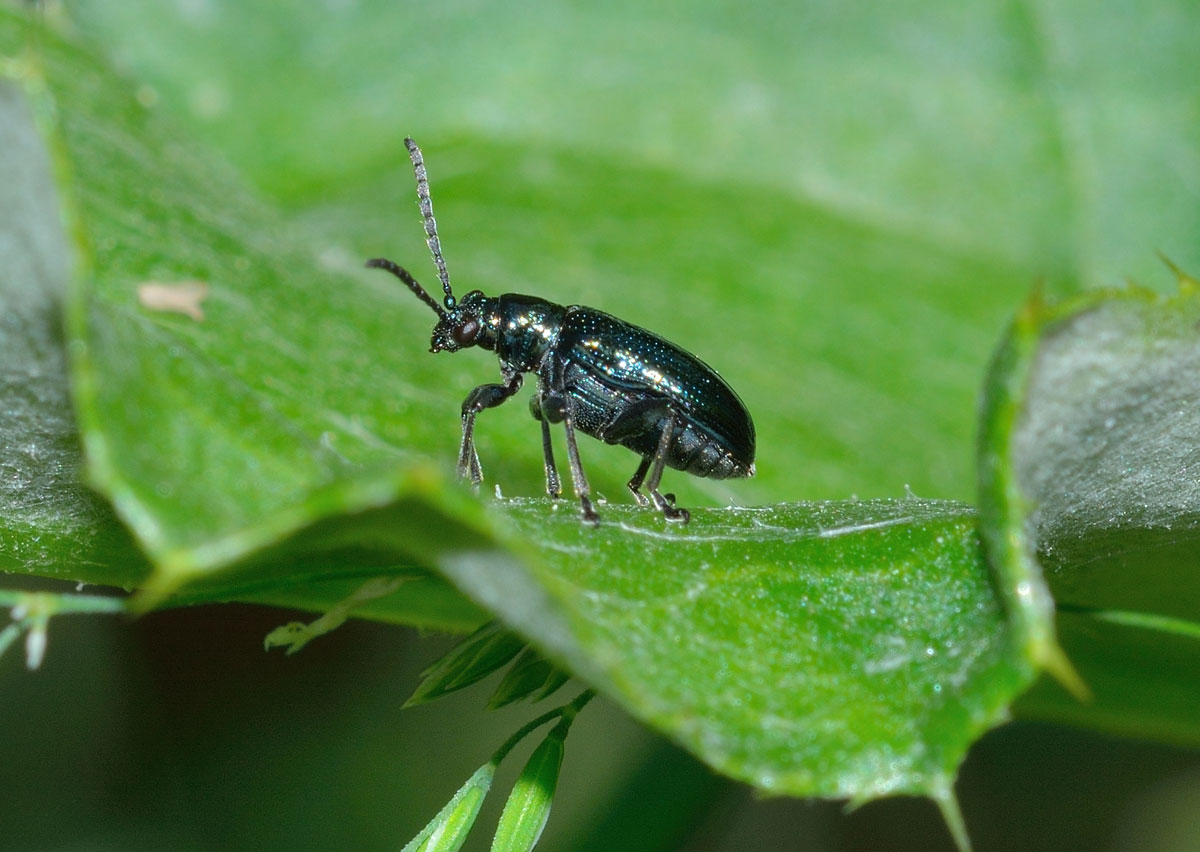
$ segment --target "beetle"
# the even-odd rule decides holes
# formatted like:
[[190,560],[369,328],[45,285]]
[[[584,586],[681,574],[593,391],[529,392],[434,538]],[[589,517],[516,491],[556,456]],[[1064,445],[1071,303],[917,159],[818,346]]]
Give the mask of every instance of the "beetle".
[[537,375],[537,389],[530,401],[531,414],[540,421],[547,492],[553,499],[561,495],[561,482],[553,459],[550,425],[563,424],[571,474],[584,522],[598,523],[576,441],[576,431],[626,447],[642,458],[627,486],[639,505],[656,507],[668,521],[688,522],[691,513],[675,504],[675,496],[658,492],[665,465],[701,477],[722,479],[755,475],[755,432],[751,417],[737,394],[713,369],[692,354],[656,334],[601,311],[577,305],[562,306],[534,296],[511,293],[492,298],[475,289],[457,300],[452,290],[437,231],[423,156],[414,140],[404,140],[413,165],[426,238],[445,296],[440,305],[404,267],[384,258],[369,259],[365,265],[392,273],[437,314],[430,352],[454,351],[477,346],[497,353],[503,382],[479,385],[466,397],[461,408],[462,433],[457,472],[478,487],[483,478],[474,440],[475,419],[482,410],[503,404],[522,387],[525,372]]

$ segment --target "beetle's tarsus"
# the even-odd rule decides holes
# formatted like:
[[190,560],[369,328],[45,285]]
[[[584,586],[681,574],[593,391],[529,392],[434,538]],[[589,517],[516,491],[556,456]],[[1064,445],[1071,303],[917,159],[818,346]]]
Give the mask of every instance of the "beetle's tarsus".
[[674,495],[663,495],[653,490],[651,493],[656,508],[662,512],[666,520],[671,522],[688,523],[690,519],[690,512],[685,509],[674,506]]
[[457,465],[457,474],[461,479],[468,480],[478,490],[483,480],[481,467],[473,439],[473,427],[465,424],[463,439]]
[[472,450],[472,457],[468,460],[460,460],[458,467],[458,474],[459,478],[469,482],[475,491],[479,491],[483,482],[483,478],[477,455]]

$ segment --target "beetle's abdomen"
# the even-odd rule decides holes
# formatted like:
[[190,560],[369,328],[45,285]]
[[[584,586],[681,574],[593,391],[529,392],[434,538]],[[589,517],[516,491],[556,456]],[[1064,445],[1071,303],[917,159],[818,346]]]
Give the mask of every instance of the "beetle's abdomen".
[[719,479],[753,476],[753,458],[738,456],[734,448],[703,423],[698,423],[659,394],[648,391],[614,387],[602,377],[577,364],[570,364],[564,373],[565,387],[573,405],[576,429],[606,442],[623,446],[644,457],[652,457],[657,451],[660,437],[670,415],[669,404],[676,412],[676,422],[666,458],[667,466],[698,476]]
[[753,459],[747,462],[733,455],[726,446],[688,418],[681,424],[677,423],[674,436],[665,462],[671,467],[701,477],[719,479],[748,477],[754,474]]
[[[558,350],[564,359],[563,382],[575,405],[579,429],[608,442],[622,445],[645,457],[654,455],[670,412],[666,407],[654,403],[665,400],[676,413],[676,425],[665,462],[671,467],[699,476],[717,478],[752,476],[755,451],[755,433],[750,415],[736,394],[713,369],[683,349],[650,332],[592,308],[569,307],[563,321]],[[646,411],[640,423],[620,422],[622,414],[639,409]]]

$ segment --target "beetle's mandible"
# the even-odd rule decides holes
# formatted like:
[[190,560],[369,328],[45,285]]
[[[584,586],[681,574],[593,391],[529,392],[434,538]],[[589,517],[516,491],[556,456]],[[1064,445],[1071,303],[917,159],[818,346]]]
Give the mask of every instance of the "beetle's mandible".
[[640,506],[654,505],[668,520],[688,522],[690,512],[675,505],[674,495],[658,492],[665,465],[705,478],[748,477],[754,475],[755,435],[752,419],[736,393],[713,369],[687,351],[653,333],[590,307],[558,305],[537,297],[510,293],[491,298],[474,289],[459,300],[454,296],[440,246],[423,157],[412,138],[404,140],[415,170],[418,200],[429,247],[445,294],[440,306],[405,268],[383,258],[368,260],[366,266],[384,269],[401,279],[438,317],[431,339],[431,352],[451,351],[477,346],[497,352],[503,382],[477,386],[464,400],[461,411],[462,435],[457,473],[478,486],[483,479],[474,441],[474,421],[481,410],[500,405],[520,389],[525,372],[537,375],[537,388],[529,406],[541,426],[547,492],[554,498],[560,497],[561,485],[553,457],[550,424],[563,424],[573,484],[585,522],[598,522],[576,443],[577,431],[630,449],[642,458],[627,486]]

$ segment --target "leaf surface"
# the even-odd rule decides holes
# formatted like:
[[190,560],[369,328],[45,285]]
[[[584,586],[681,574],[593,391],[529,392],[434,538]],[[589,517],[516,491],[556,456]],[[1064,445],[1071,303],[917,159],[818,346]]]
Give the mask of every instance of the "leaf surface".
[[1029,713],[1067,719],[1092,718],[1120,731],[1195,742],[1199,731],[1194,710],[1200,684],[1194,673],[1200,666],[1200,479],[1200,450],[1194,438],[1200,428],[1200,303],[1193,280],[1181,278],[1182,292],[1167,298],[1139,289],[1091,296],[1051,308],[1034,300],[1019,316],[995,363],[984,418],[995,441],[982,447],[983,488],[981,510],[993,558],[1002,566],[1009,602],[1029,617],[1017,617],[1017,629],[1036,644],[1053,641],[1052,610],[1029,602],[1040,594],[1052,595],[1058,606],[1063,645],[1096,695],[1094,704],[1076,706],[1051,689],[1040,689],[1022,705]]
[[[999,720],[1030,677],[983,564],[973,513],[959,504],[902,499],[715,511],[704,506],[845,495],[972,494],[972,407],[988,351],[1004,317],[1039,271],[1065,291],[1140,265],[1117,263],[1194,232],[1199,213],[1180,178],[1198,174],[1194,127],[1177,110],[1197,67],[1169,29],[1142,47],[1168,84],[1099,73],[1117,21],[995,8],[943,17],[932,4],[912,23],[905,8],[861,19],[851,10],[800,23],[812,50],[778,37],[780,22],[704,9],[688,27],[651,11],[567,12],[567,33],[467,16],[394,25],[421,50],[464,51],[431,56],[421,80],[394,59],[392,27],[364,13],[321,28],[297,17],[298,42],[260,38],[261,12],[209,6],[209,39],[184,20],[173,41],[169,7],[72,3],[81,23],[159,88],[129,85],[94,50],[0,12],[0,47],[16,58],[35,40],[37,62],[9,59],[55,151],[54,182],[68,216],[64,250],[75,262],[67,308],[69,357],[90,478],[134,534],[71,477],[45,485],[38,525],[6,529],[13,568],[150,588],[177,600],[250,599],[323,609],[370,576],[437,568],[472,600],[431,574],[361,613],[409,623],[469,630],[495,610],[539,647],[723,770],[772,791],[863,797],[902,790],[943,796],[970,741]],[[669,480],[696,518],[685,531],[616,503],[634,463],[627,453],[588,441],[584,463],[608,503],[600,531],[580,529],[570,505],[531,501],[489,508],[449,482],[462,396],[496,374],[489,359],[427,355],[430,314],[391,279],[359,269],[362,257],[388,253],[416,269],[425,255],[400,137],[421,131],[456,286],[523,291],[601,307],[665,334],[718,366],[747,402],[759,425],[759,479],[748,484]],[[711,57],[673,127],[639,87],[590,82],[610,93],[592,103],[531,67],[493,75],[502,58],[561,55],[662,86],[666,55]],[[480,447],[488,482],[521,496],[541,490],[537,428],[519,402],[481,418]],[[75,470],[66,377],[50,351],[45,421],[19,428],[67,447],[53,471]],[[138,289],[146,283],[207,285],[202,320],[146,305]],[[41,564],[19,557],[43,533],[45,509],[76,522]],[[508,112],[470,109],[537,82],[549,96]],[[1136,668],[1079,663],[1089,683],[1136,683]],[[266,203],[194,136],[213,141],[281,204]],[[328,87],[290,83],[301,55],[305,73],[346,68]],[[1110,127],[1104,96],[1116,91],[1139,122]],[[75,542],[103,534],[119,542],[110,553],[80,559]],[[32,260],[16,280],[19,293],[49,287]],[[1122,151],[1143,152],[1117,183],[1090,179],[1124,164]],[[663,54],[628,46],[628,32],[662,41]],[[47,309],[33,339],[53,343],[57,324]],[[1151,673],[1166,680],[1189,658],[1183,650]],[[596,33],[622,34],[601,52],[581,48]],[[1153,728],[1164,736],[1187,730],[1176,713]],[[736,78],[720,72],[743,53],[756,58]],[[227,107],[204,116],[204,83]],[[1114,209],[1128,210],[1136,229],[1108,219]],[[727,110],[710,110],[712,91],[726,91]],[[1146,222],[1164,227],[1165,242],[1146,238]],[[364,33],[389,49],[363,50]],[[543,51],[513,51],[532,38]]]
[[581,527],[572,508],[547,512],[547,501],[511,502],[504,511],[521,532],[540,541],[547,559],[502,567],[450,563],[443,567],[456,582],[586,679],[726,773],[776,793],[862,798],[905,792],[945,796],[968,744],[1005,717],[1007,703],[1033,676],[1009,640],[1002,609],[984,568],[973,511],[959,503],[909,500],[790,504],[764,509],[699,510],[687,528],[664,527],[661,519],[630,507],[603,506],[606,522],[597,530]]

